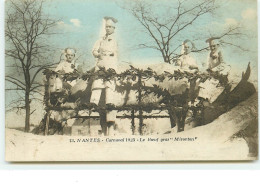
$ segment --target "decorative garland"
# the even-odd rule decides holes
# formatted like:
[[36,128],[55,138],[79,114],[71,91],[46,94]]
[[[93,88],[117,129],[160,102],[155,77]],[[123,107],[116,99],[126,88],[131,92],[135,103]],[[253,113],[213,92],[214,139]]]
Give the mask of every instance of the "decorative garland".
[[[162,97],[167,100],[166,105],[171,104],[176,101],[176,96],[172,95],[171,94],[168,89],[162,88],[155,84],[151,87],[144,86],[141,82],[148,80],[152,78],[156,81],[161,82],[174,79],[176,80],[187,79],[189,83],[192,80],[198,80],[202,83],[209,79],[214,79],[219,81],[219,85],[223,87],[227,87],[228,83],[227,76],[210,70],[206,73],[201,73],[198,71],[191,72],[187,71],[176,70],[172,73],[165,71],[161,74],[157,74],[155,71],[148,67],[146,70],[136,68],[131,65],[130,64],[130,68],[119,74],[118,75],[114,69],[105,70],[105,68],[101,68],[97,71],[91,70],[81,74],[75,70],[73,73],[61,74],[47,69],[43,73],[48,78],[52,75],[58,75],[65,81],[70,81],[75,79],[80,78],[84,80],[88,80],[92,78],[98,79],[102,79],[105,81],[115,80],[120,83],[121,86],[129,86],[129,79],[136,83],[131,85],[131,89],[140,92],[137,96],[138,103],[138,105],[131,105],[115,106],[113,105],[109,107],[95,107],[91,104],[80,105],[76,108],[79,110],[85,109],[89,109],[94,111],[107,110],[116,110],[120,111],[127,110],[142,110],[150,112],[156,109],[167,109],[167,107],[163,107],[158,103],[151,103],[145,104],[140,101],[142,97],[152,94],[156,95],[158,98]],[[45,90],[45,103],[50,97],[46,96],[48,94]],[[57,109],[52,107],[48,107],[52,109]],[[63,110],[68,108],[63,107]],[[138,97],[141,96],[139,100]],[[128,81],[127,83],[124,81]]]

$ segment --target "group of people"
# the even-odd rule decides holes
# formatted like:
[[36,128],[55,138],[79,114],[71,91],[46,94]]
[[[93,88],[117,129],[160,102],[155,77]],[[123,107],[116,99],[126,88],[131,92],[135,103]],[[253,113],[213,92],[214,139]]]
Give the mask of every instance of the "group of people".
[[[180,56],[176,61],[175,64],[176,66],[180,66],[181,69],[188,70],[198,69],[199,68],[197,63],[195,59],[191,55],[190,56],[191,52],[196,52],[196,50],[195,46],[193,42],[189,40],[185,40],[182,45],[182,48]],[[219,44],[216,43],[216,39],[215,38],[211,38],[206,41],[209,45],[209,47],[210,51],[207,59],[206,68],[212,70],[218,71],[222,71],[225,69],[225,65],[221,51],[219,51]],[[203,65],[205,65],[204,62]]]
[[[104,17],[105,23],[105,30],[106,34],[95,43],[92,53],[96,60],[95,71],[97,71],[101,68],[107,69],[111,68],[117,71],[118,55],[118,46],[117,41],[115,35],[115,31],[117,20],[112,17]],[[106,104],[113,104],[116,98],[114,94],[115,90],[115,81],[112,80],[108,81],[104,81],[101,79],[96,78],[93,83],[92,88],[92,94],[89,102],[98,105],[101,95],[102,90],[105,89],[106,99]],[[198,65],[195,59],[190,55],[191,51],[195,48],[193,43],[189,40],[185,40],[182,45],[181,55],[175,63],[175,65],[185,70],[198,70]],[[221,53],[218,49],[218,46],[213,38],[206,40],[209,44],[210,52],[207,61],[207,68],[212,70],[215,69],[221,69],[224,63],[223,58]],[[58,65],[55,70],[58,73],[71,73],[75,71],[77,67],[77,64],[75,64],[75,60],[76,50],[72,48],[66,48],[65,51],[65,60],[61,61]],[[109,136],[109,131],[114,128],[116,117],[116,111],[111,111],[106,112],[107,129],[107,133],[104,134]],[[72,86],[75,84],[75,81],[66,81]]]
[[[105,28],[106,34],[95,43],[92,53],[96,60],[95,71],[97,71],[101,68],[104,68],[106,70],[110,68],[117,70],[118,54],[118,46],[117,41],[114,34],[117,21],[114,17],[104,17],[105,23]],[[103,81],[103,79],[95,78],[95,79],[92,85],[92,94],[90,99],[90,103],[98,105],[101,97],[102,90],[105,89],[106,99],[106,104],[113,104],[114,102],[115,96],[113,96],[115,89],[115,81]],[[66,74],[73,73],[77,68],[77,64],[75,64],[75,60],[76,50],[72,48],[65,48],[65,60],[62,60],[58,65],[54,71],[61,74]],[[111,110],[106,113],[106,120],[108,129],[104,135],[109,135],[109,131],[111,133],[115,125],[116,115],[116,110]],[[71,81],[67,81],[63,83],[67,83],[71,86],[75,85],[75,80]]]

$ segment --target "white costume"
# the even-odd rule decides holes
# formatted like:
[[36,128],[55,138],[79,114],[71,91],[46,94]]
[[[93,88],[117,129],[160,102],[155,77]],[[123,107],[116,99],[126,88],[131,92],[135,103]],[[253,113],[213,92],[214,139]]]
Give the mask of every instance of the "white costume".
[[219,38],[214,38],[214,37],[209,39],[205,42],[209,43],[210,50],[211,50],[207,58],[207,69],[209,69],[213,71],[217,71],[220,72],[225,75],[230,71],[230,66],[225,64],[221,51],[218,50],[219,44],[219,43],[214,42]]
[[207,61],[207,69],[211,69],[212,71],[216,71],[220,72],[220,73],[225,75],[228,74],[231,68],[231,67],[224,62],[223,59],[222,55],[220,51],[218,51],[212,58],[210,53],[208,56]]
[[188,50],[189,46],[189,45],[186,43],[191,42],[193,48],[192,49],[195,47],[193,43],[191,41],[187,40],[185,40],[182,45],[181,55],[180,59],[179,57],[176,63],[176,66],[180,66],[181,69],[188,70],[198,68],[198,66],[196,60],[192,57],[190,55]]
[[[114,34],[113,34],[106,37],[106,36],[100,39],[95,43],[92,53],[97,52],[101,54],[100,58],[97,58],[96,62],[95,71],[97,71],[101,68],[100,67],[106,68],[104,69],[107,70],[110,68],[115,70],[116,71],[117,70],[118,52],[118,48],[117,43],[115,39]],[[103,82],[102,78],[97,80],[95,80],[93,84],[92,89],[104,88],[114,86],[112,82]]]
[[118,52],[118,47],[116,39],[114,34],[110,34],[112,35],[105,36],[97,41],[94,46],[92,53],[96,52],[96,51],[101,54],[101,56],[97,61],[96,66],[96,70],[100,69],[98,68],[100,67],[104,67],[106,70],[110,68],[117,70]]
[[[61,72],[61,74],[64,74],[73,73],[76,67],[75,65],[75,61],[73,59],[71,62],[65,61],[67,60],[62,60],[58,65],[55,70],[55,72]],[[74,86],[76,84],[76,80],[72,80],[74,81],[68,81],[66,82],[72,86]],[[61,87],[62,89],[62,84],[58,84],[61,83],[62,83],[62,81],[57,79],[56,85],[58,85],[60,89]]]
[[[214,42],[213,40],[208,40],[210,47],[214,46],[214,50],[211,49],[211,50],[207,58],[207,69],[209,69],[213,71],[218,72],[221,74],[225,75],[229,74],[230,68],[230,66],[226,65],[224,61],[223,60],[222,53],[216,48],[217,46]],[[223,92],[224,88],[225,87],[220,86],[218,80],[212,78],[212,79],[207,80],[199,85],[201,89],[200,88],[199,95],[201,97],[206,98],[208,99],[210,103],[214,102],[221,93]]]
[[[106,69],[104,70],[108,70],[109,68],[113,69],[117,72],[118,51],[118,46],[114,34],[110,34],[112,35],[105,36],[97,41],[94,46],[92,53],[94,54],[96,52],[100,54],[100,57],[96,59],[96,62],[95,71],[97,71],[102,67]],[[93,82],[92,89],[92,93],[91,97],[90,102],[97,104],[98,104],[100,99],[101,93],[103,88],[106,88],[106,104],[115,104],[117,103],[114,95],[115,87],[115,81],[112,80],[108,81],[103,81],[103,79],[98,79]],[[116,111],[112,111],[107,113],[107,121],[115,121],[116,117]]]
[[178,67],[179,65],[181,69],[188,70],[196,68],[198,68],[198,66],[195,59],[188,54],[186,55],[182,55],[178,60],[176,64]]
[[74,59],[70,64],[68,61],[64,60],[62,60],[58,65],[55,70],[55,72],[60,72],[58,71],[63,72],[66,74],[69,73],[73,73],[73,72],[76,67],[75,68],[75,63]]

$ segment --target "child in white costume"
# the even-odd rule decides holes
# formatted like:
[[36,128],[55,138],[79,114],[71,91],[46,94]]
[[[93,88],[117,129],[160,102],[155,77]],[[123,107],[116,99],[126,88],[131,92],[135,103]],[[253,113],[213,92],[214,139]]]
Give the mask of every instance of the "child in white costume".
[[[61,74],[61,75],[66,74],[73,73],[75,70],[77,66],[76,66],[75,62],[74,58],[75,60],[75,56],[76,52],[75,49],[69,48],[64,49],[65,53],[66,60],[62,60],[58,65],[55,70],[55,72],[57,72]],[[74,86],[76,84],[76,80],[72,80],[74,81],[66,81],[69,85]],[[60,85],[62,89],[62,84],[60,84]]]
[[[179,57],[176,63],[176,66],[180,66],[181,69],[188,70],[198,69],[198,66],[196,60],[191,56],[190,55],[191,50],[193,50],[195,47],[193,43],[189,40],[185,40],[182,45],[181,55],[180,58]],[[189,44],[188,44],[189,42],[192,46],[192,48],[190,48]]]

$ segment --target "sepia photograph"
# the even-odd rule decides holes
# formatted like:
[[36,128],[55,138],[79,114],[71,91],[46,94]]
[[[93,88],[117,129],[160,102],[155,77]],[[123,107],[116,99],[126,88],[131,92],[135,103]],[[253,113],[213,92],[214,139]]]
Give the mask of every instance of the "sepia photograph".
[[251,161],[258,160],[258,43],[257,0],[87,0],[5,0],[5,36],[5,160],[10,162],[93,161]]

